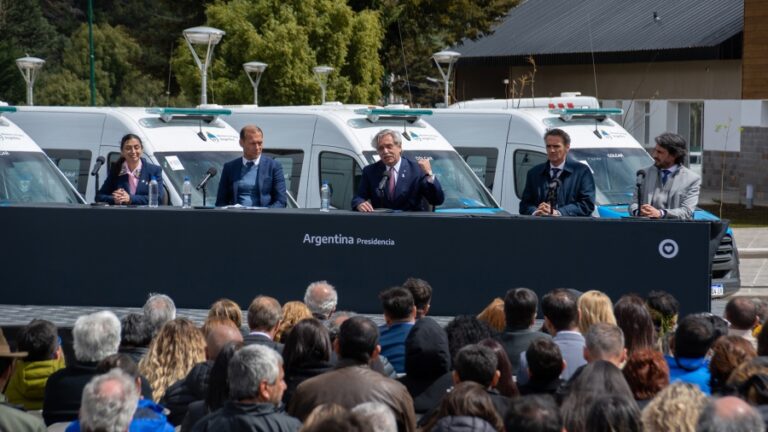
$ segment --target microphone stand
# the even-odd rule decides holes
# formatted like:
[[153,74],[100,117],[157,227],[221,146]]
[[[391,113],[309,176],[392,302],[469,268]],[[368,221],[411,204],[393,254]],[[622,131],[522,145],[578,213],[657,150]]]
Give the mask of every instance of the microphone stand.
[[207,181],[205,185],[204,183],[201,188],[203,197],[203,206],[204,208],[207,207],[206,199],[207,197]]
[[94,203],[98,202],[97,201],[99,186],[99,175],[97,170],[94,174],[93,172],[93,174],[95,178],[95,184],[94,199]]

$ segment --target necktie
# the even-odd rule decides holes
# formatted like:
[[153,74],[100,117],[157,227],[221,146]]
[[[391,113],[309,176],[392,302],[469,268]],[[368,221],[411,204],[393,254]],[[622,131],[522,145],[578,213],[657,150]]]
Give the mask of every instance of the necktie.
[[663,170],[662,171],[662,185],[665,185],[671,172],[670,170],[665,169]]
[[394,200],[395,190],[395,181],[396,173],[394,167],[390,167],[389,171],[388,190],[390,200]]
[[246,168],[249,170],[256,164],[252,161],[248,161],[246,164]]
[[561,170],[562,169],[556,168],[552,168],[551,171],[551,179],[554,179],[558,177],[558,175]]

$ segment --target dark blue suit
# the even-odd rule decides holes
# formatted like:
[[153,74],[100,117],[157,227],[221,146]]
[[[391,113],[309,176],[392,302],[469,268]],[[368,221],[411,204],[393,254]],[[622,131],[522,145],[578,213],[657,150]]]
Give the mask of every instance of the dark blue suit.
[[[130,195],[130,205],[147,205],[149,200],[149,192],[148,185],[154,175],[158,183],[159,199],[159,203],[162,203],[164,199],[164,191],[161,167],[151,164],[145,159],[141,157],[142,166],[135,194]],[[114,176],[114,169],[110,169],[107,178],[97,193],[96,201],[114,204],[114,200],[111,194],[115,191],[121,188],[130,193],[129,185],[128,174]],[[119,174],[120,167],[116,170]]]
[[[285,181],[281,164],[274,160],[262,155],[259,161],[256,185],[252,197],[253,207],[274,207],[285,208],[287,200]],[[243,159],[240,157],[227,163],[223,167],[215,204],[217,207],[237,204],[236,197],[238,196],[237,183],[241,180],[243,171]]]
[[[563,170],[559,177],[561,184],[557,193],[557,210],[564,216],[590,216],[595,209],[595,184],[590,169],[586,165],[567,157]],[[550,166],[549,161],[534,167],[528,172],[524,191],[519,207],[519,214],[524,215],[530,215],[534,213],[540,203],[547,201],[548,185],[550,181]]]
[[423,202],[424,198],[432,206],[438,206],[444,202],[444,194],[439,182],[436,177],[433,183],[429,182],[417,162],[401,156],[401,163],[395,188],[394,199],[390,199],[386,191],[386,184],[383,191],[378,190],[379,184],[387,168],[383,162],[379,161],[364,168],[356,196],[351,200],[352,208],[356,209],[359,204],[369,200],[374,209],[382,208],[405,211],[428,211],[428,206]]

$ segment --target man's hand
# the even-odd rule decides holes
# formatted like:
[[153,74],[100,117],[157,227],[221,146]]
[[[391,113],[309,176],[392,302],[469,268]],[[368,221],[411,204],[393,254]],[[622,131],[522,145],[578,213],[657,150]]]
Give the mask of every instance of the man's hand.
[[371,201],[365,201],[361,203],[356,207],[357,211],[362,212],[373,212],[374,209],[370,202]]
[[545,202],[541,202],[543,203],[540,203],[536,210],[533,214],[534,216],[549,215],[550,215],[550,207],[549,203]]
[[657,209],[649,204],[645,204],[641,206],[639,211],[639,215],[642,216],[653,218],[660,218],[662,215],[661,211]]
[[424,158],[417,160],[417,161],[424,174],[428,175],[432,173],[431,165],[429,160],[425,158]]

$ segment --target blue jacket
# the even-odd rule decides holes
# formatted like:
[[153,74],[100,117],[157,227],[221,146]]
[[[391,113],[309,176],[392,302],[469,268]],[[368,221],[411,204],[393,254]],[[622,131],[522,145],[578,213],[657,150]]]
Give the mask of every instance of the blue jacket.
[[387,358],[394,368],[397,373],[405,373],[405,342],[409,333],[414,326],[414,323],[398,323],[390,326],[384,325],[379,327],[380,338],[379,339],[379,344],[381,347],[381,355]]
[[[285,180],[281,163],[262,154],[260,158],[258,169],[257,186],[253,201],[254,207],[267,207],[282,208],[286,207],[287,198]],[[223,167],[215,204],[218,207],[238,204],[236,200],[237,194],[237,183],[242,178],[243,158],[239,157],[227,163]]]
[[[557,210],[564,216],[590,216],[595,208],[595,183],[589,167],[567,156],[563,171],[558,178],[562,183],[557,192]],[[519,206],[519,213],[523,215],[530,215],[534,213],[540,203],[547,201],[548,186],[550,179],[550,166],[549,161],[531,168],[528,172],[524,191]]]
[[[163,413],[163,407],[147,399],[139,400],[137,409],[129,426],[128,432],[174,432],[174,427],[168,422],[166,417]],[[81,430],[79,420],[73,422],[66,428],[66,432],[78,432]]]
[[665,358],[668,364],[670,373],[670,383],[678,381],[698,385],[702,392],[709,396],[711,393],[710,383],[711,375],[708,366],[708,361],[705,357],[693,359],[687,358],[677,358],[667,355]]
[[[145,159],[141,157],[142,167],[135,195],[130,196],[132,205],[147,205],[149,200],[149,184],[153,176],[156,178],[159,188],[159,202],[162,203],[164,198],[164,191],[161,167],[150,163]],[[107,177],[97,194],[96,201],[115,204],[111,194],[115,191],[121,188],[129,192],[129,187],[128,174],[113,176],[114,169],[110,169]]]
[[379,184],[387,168],[385,164],[381,161],[369,165],[364,168],[357,192],[351,203],[353,209],[369,199],[374,209],[380,208],[405,211],[428,211],[428,206],[424,203],[425,199],[432,206],[440,206],[444,201],[444,195],[441,185],[436,177],[431,184],[416,161],[401,156],[401,163],[395,188],[395,196],[392,201],[386,192],[378,190]]

